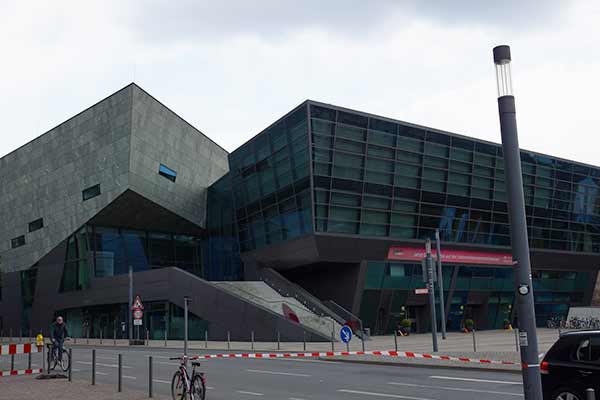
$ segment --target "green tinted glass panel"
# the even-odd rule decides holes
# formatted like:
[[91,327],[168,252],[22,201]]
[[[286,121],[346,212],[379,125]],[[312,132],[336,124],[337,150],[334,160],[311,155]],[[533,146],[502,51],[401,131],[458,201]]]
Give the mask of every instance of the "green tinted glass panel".
[[330,218],[332,219],[352,221],[358,221],[360,218],[360,209],[348,208],[344,207],[332,206],[330,208]]

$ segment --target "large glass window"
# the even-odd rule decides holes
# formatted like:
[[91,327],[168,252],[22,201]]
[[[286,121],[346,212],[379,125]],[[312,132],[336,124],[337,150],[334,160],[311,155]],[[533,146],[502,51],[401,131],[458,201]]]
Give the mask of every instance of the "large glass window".
[[74,291],[86,289],[90,287],[90,280],[91,274],[90,263],[91,259],[89,250],[88,233],[87,227],[83,227],[67,239],[67,245],[63,273],[61,284],[61,291]]
[[[361,233],[411,239],[431,237],[437,228],[444,232],[444,241],[476,243],[509,247],[508,221],[500,215],[506,215],[506,200],[504,163],[501,146],[422,129],[363,115],[319,106],[311,116],[313,133],[311,146],[315,187],[354,193],[357,200],[365,194],[388,198],[375,206],[368,201],[345,203],[339,201],[352,199],[351,195],[331,194],[331,204],[391,211],[392,202],[396,199],[410,197],[416,201],[449,208],[444,215],[416,217],[416,224],[404,225],[408,221],[398,214],[388,223],[361,221],[360,229],[348,220],[335,219],[338,213],[327,213],[326,200],[316,216],[315,225],[321,230],[349,233]],[[531,232],[531,247],[573,251],[600,252],[600,169],[533,154],[523,151],[521,155],[528,222]],[[488,213],[474,219],[467,217],[477,210],[498,211],[502,214]]]

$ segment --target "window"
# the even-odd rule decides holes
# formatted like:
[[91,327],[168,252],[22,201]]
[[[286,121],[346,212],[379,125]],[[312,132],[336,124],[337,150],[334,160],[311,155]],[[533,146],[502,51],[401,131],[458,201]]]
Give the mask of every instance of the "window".
[[169,168],[162,164],[160,164],[159,169],[159,175],[160,175],[170,180],[170,181],[175,182],[177,174],[177,172]]
[[14,248],[16,248],[25,245],[25,236],[23,235],[21,235],[11,240],[11,247]]
[[29,223],[29,232],[32,232],[40,229],[43,228],[44,224],[43,222],[43,218],[40,218],[36,220]]
[[571,360],[576,361],[589,362],[596,363],[600,361],[600,339],[596,337],[592,336],[593,337],[586,337],[578,341],[576,347],[571,355]]
[[82,192],[82,196],[83,200],[84,201],[88,200],[101,194],[100,183],[96,185],[92,186],[83,190]]

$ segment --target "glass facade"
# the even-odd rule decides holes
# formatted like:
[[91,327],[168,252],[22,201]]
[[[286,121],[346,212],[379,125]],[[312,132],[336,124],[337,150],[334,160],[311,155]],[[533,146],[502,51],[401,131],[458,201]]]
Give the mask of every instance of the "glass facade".
[[248,251],[298,237],[312,231],[310,189],[307,112],[305,103],[288,115],[274,124],[232,153],[229,158],[235,213],[241,252]]
[[21,296],[21,335],[28,335],[30,330],[31,314],[35,293],[36,287],[38,266],[37,264],[28,269],[20,272]]
[[129,265],[133,268],[134,272],[163,267],[178,267],[199,276],[203,276],[201,257],[201,238],[193,236],[160,232],[146,231],[88,225],[82,228],[68,239],[66,256],[61,287],[61,291],[82,290],[88,288],[91,274],[97,277],[111,276],[128,273]]
[[[501,329],[505,320],[513,322],[514,290],[513,268],[501,267],[479,267],[460,265],[445,265],[444,270],[444,290],[448,307],[447,328],[455,331],[464,327],[464,321],[479,313],[479,318],[484,324],[480,329]],[[426,301],[415,305],[414,289],[424,287],[421,264],[373,261],[368,263],[360,315],[365,326],[371,327],[374,333],[391,333],[400,321],[405,318],[414,319],[418,307],[425,307]],[[537,325],[544,326],[550,317],[557,316],[566,318],[569,307],[583,305],[584,292],[588,289],[592,275],[587,271],[541,271],[533,271],[533,283],[535,296]]]
[[231,183],[231,177],[229,173],[208,188],[207,221],[208,236],[203,243],[205,261],[205,277],[209,280],[243,280],[243,271],[234,213],[233,198]]
[[[127,316],[128,310],[127,304],[110,304],[106,305],[94,306],[73,309],[61,310],[54,314],[63,316],[69,332],[72,337],[79,338],[105,338],[110,339],[114,338],[121,339],[128,338]],[[184,328],[183,316],[184,310],[180,307],[167,301],[155,301],[151,302],[144,302],[144,314],[140,331],[140,339],[146,339],[146,329],[151,340],[164,340],[166,334],[168,339],[179,340],[184,338]],[[204,340],[204,332],[209,329],[209,322],[190,313],[188,316],[190,340]],[[136,335],[136,326],[132,334]]]
[[[381,119],[314,105],[310,106],[311,144],[314,176],[315,225],[316,231],[407,239],[432,238],[436,228],[440,229],[442,240],[448,242],[464,242],[504,246],[510,245],[503,159],[501,146],[449,135]],[[522,151],[521,155],[529,233],[532,248],[600,253],[600,169]]]

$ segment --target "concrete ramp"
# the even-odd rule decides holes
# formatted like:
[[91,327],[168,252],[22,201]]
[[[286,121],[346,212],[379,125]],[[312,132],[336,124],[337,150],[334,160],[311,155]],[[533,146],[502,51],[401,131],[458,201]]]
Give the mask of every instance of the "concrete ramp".
[[286,307],[294,313],[298,318],[300,325],[307,328],[318,332],[325,337],[330,337],[333,330],[335,337],[341,328],[340,324],[331,318],[324,316],[320,316],[314,313],[307,308],[296,299],[292,297],[285,297],[280,294],[263,281],[225,281],[221,282],[210,282],[223,290],[238,296],[258,306],[266,308],[273,312],[278,314],[283,318],[290,319],[286,315]]

